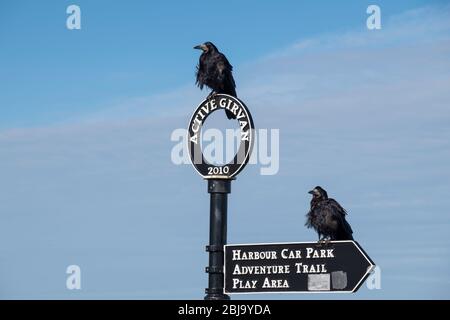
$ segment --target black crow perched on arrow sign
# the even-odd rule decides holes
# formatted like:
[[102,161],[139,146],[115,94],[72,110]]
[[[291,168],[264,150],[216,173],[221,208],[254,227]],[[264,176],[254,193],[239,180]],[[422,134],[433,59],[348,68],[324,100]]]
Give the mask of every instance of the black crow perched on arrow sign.
[[[235,84],[232,74],[232,66],[224,55],[220,53],[214,44],[210,42],[205,43],[194,47],[194,49],[199,49],[203,51],[200,57],[196,77],[196,83],[202,90],[205,85],[213,90],[208,96],[209,98],[214,94],[227,94],[236,97]],[[225,109],[228,119],[235,119],[236,117],[233,113]]]
[[353,232],[345,217],[347,213],[345,209],[336,201],[334,199],[328,198],[327,192],[319,186],[308,192],[313,196],[311,202],[311,206],[310,210],[307,214],[307,220],[305,225],[309,228],[314,228],[317,232],[319,237],[319,241],[328,240],[353,240],[352,232]]

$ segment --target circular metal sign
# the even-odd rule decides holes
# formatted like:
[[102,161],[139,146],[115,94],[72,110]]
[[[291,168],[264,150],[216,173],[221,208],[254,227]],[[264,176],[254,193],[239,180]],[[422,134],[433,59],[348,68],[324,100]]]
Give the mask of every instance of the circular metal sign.
[[[243,102],[236,98],[225,94],[218,94],[206,99],[198,106],[190,120],[188,130],[188,148],[191,162],[198,173],[205,179],[230,179],[237,175],[247,164],[251,154],[254,140],[254,126],[251,114]],[[230,163],[223,165],[214,165],[207,162],[203,155],[201,147],[201,129],[203,124],[210,114],[218,110],[223,112],[225,108],[235,115],[240,127],[240,143],[238,151],[234,158]]]

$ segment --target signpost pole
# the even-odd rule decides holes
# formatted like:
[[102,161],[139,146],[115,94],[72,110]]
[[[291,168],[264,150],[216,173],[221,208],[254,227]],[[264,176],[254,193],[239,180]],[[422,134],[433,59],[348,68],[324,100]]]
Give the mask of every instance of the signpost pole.
[[224,283],[224,246],[227,241],[227,199],[228,195],[231,191],[231,179],[208,179],[208,193],[210,193],[210,236],[209,245],[205,248],[209,253],[209,265],[205,270],[209,274],[208,287],[205,291],[206,293],[205,300],[230,300],[229,296],[223,293]]
[[[210,193],[210,236],[209,245],[205,247],[209,254],[209,265],[205,268],[208,275],[208,286],[204,300],[230,300],[229,296],[224,293],[224,246],[227,242],[227,198],[231,190],[231,182],[243,169],[249,161],[254,141],[255,130],[253,121],[249,110],[241,100],[226,94],[216,94],[212,97],[209,97],[202,102],[194,112],[189,122],[188,130],[188,149],[191,162],[197,172],[208,181],[208,193]],[[211,113],[223,109],[231,112],[239,119],[241,136],[238,150],[232,161],[223,165],[216,165],[206,161],[201,149],[201,129],[205,121]]]

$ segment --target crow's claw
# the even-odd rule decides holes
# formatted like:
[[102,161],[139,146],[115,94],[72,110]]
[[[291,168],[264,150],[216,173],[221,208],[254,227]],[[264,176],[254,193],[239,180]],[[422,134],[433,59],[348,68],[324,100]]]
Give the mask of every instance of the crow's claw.
[[208,100],[213,98],[216,94],[216,92],[212,91],[207,97],[206,99]]

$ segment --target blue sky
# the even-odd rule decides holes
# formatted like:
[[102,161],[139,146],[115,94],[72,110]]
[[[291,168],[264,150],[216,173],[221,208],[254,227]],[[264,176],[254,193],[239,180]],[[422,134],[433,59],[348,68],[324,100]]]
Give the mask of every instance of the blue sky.
[[[367,1],[287,1],[281,2],[231,1],[226,14],[217,14],[223,6],[220,2],[76,1],[3,1],[0,5],[0,239],[0,298],[132,298],[141,299],[202,298],[206,280],[207,256],[203,249],[208,237],[208,199],[205,182],[187,165],[175,166],[170,160],[172,130],[186,127],[192,110],[206,94],[194,86],[194,73],[199,54],[191,46],[207,40],[214,41],[234,65],[239,95],[251,109],[257,128],[280,128],[280,172],[274,176],[261,176],[257,165],[248,166],[234,183],[229,205],[229,243],[301,241],[316,240],[313,232],[302,227],[309,204],[308,189],[322,184],[347,210],[357,239],[382,270],[382,290],[368,290],[364,285],[356,295],[308,295],[259,296],[255,298],[313,298],[366,299],[450,298],[450,242],[449,229],[450,93],[450,8],[446,1],[376,1],[382,11],[382,30],[370,31],[365,28]],[[65,267],[74,263],[82,268],[82,291],[70,291],[65,288]],[[82,8],[82,30],[69,31],[65,28],[66,7],[74,2]]]
[[[342,32],[354,28],[361,30],[365,28],[367,1],[349,1],[344,5],[331,1],[318,3],[302,1],[273,2],[247,1],[243,4],[239,1],[227,2],[227,14],[217,14],[224,10],[221,2],[201,1],[133,1],[131,5],[123,1],[76,1],[82,10],[82,30],[72,33],[65,28],[67,7],[72,1],[43,1],[2,1],[1,7],[0,56],[2,63],[1,81],[4,89],[0,102],[3,107],[0,128],[47,125],[57,122],[65,122],[97,110],[108,109],[111,105],[132,98],[170,91],[175,87],[191,84],[198,53],[191,49],[193,45],[209,39],[218,44],[237,67],[308,36],[324,33]],[[384,17],[427,1],[395,1],[395,4],[381,1]]]

